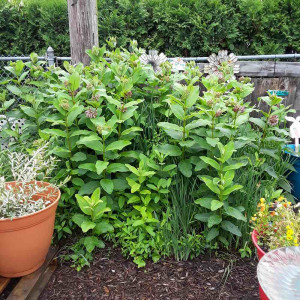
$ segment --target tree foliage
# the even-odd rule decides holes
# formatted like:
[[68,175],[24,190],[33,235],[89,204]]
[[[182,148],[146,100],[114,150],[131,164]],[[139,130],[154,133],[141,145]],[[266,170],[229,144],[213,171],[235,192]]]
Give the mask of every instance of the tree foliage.
[[[300,52],[299,36],[300,10],[298,0],[172,0],[168,1],[154,0],[98,0],[99,32],[100,46],[111,36],[117,37],[119,46],[128,46],[128,40],[135,38],[144,49],[157,49],[164,52],[169,56],[197,56],[208,55],[221,49],[228,49],[240,55],[249,54],[289,53]],[[53,47],[57,55],[70,56],[68,25],[67,0],[25,0],[23,5],[19,5],[19,0],[11,2],[7,0],[0,0],[0,34],[1,40],[0,51],[1,55],[14,55],[27,54],[33,51],[43,54],[49,45]]]

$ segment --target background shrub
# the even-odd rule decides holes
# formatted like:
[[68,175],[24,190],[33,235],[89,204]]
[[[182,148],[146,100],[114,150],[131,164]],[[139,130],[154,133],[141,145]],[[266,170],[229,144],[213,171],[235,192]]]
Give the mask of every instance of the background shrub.
[[[140,46],[146,49],[158,49],[165,52],[169,56],[203,56],[222,49],[228,49],[240,55],[247,54],[289,53],[300,52],[299,36],[300,10],[297,0],[172,0],[168,1],[154,0],[98,0],[100,45],[104,43],[109,36],[117,36],[119,46],[128,46],[127,41],[133,38],[137,40]],[[11,3],[6,0],[0,0],[0,36],[1,40],[0,55],[11,55],[28,54],[33,51],[43,54],[49,45],[53,47],[57,55],[70,56],[69,42],[67,4],[67,0],[23,0],[24,4],[20,5],[18,0]]]

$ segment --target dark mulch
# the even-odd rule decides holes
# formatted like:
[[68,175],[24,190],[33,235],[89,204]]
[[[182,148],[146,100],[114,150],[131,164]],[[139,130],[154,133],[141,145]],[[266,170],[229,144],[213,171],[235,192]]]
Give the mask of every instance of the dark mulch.
[[236,255],[230,255],[226,253],[221,253],[212,256],[206,255],[190,261],[180,262],[170,259],[164,259],[157,263],[148,263],[146,267],[138,269],[133,262],[123,257],[118,249],[107,247],[97,253],[90,268],[85,268],[79,272],[70,267],[70,263],[64,262],[58,267],[40,298],[41,300],[62,299],[102,299],[125,300],[180,300],[195,299],[199,300],[236,299],[252,300],[259,299],[256,272],[257,261],[252,259],[241,259]]

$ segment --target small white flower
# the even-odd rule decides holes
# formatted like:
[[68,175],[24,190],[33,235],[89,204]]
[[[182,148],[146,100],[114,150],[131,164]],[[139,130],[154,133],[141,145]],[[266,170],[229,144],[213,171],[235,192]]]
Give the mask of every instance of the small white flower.
[[155,72],[160,72],[161,70],[160,65],[165,62],[167,61],[167,57],[162,53],[161,52],[158,56],[158,51],[154,50],[151,50],[150,49],[149,54],[142,54],[140,57],[140,61],[144,64],[150,64]]

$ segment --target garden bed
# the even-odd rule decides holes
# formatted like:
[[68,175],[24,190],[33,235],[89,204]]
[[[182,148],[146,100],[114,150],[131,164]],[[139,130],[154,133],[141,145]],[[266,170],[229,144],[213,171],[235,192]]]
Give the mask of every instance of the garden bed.
[[40,300],[59,299],[136,299],[142,300],[159,299],[170,300],[191,299],[259,299],[256,275],[256,268],[257,262],[252,259],[241,259],[238,254],[230,254],[221,252],[212,256],[207,255],[199,257],[191,261],[178,262],[172,259],[163,259],[157,263],[148,262],[146,268],[137,268],[135,264],[123,257],[119,249],[115,249],[107,246],[106,249],[98,251],[90,267],[77,272],[68,262],[64,262],[58,267],[41,296]]

